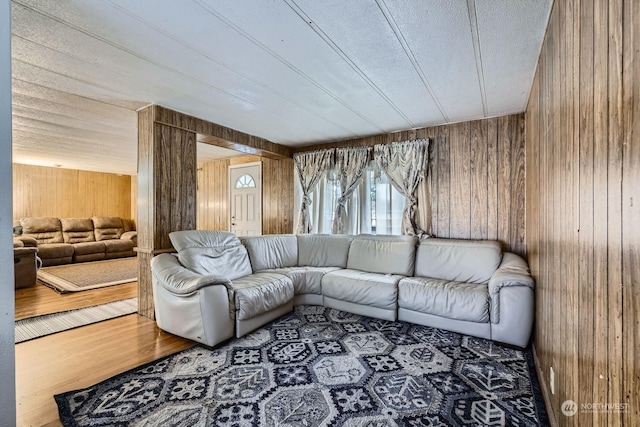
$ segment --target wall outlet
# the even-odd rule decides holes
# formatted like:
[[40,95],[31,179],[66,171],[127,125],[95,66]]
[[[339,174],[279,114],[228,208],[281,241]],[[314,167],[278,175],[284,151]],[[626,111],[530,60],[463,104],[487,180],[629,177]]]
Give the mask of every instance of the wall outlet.
[[554,371],[552,367],[550,367],[550,390],[552,394],[555,394],[555,376]]

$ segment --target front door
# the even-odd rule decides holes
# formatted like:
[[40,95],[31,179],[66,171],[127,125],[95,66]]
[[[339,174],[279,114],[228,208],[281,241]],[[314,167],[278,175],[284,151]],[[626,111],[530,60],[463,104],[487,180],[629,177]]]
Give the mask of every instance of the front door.
[[261,162],[256,162],[229,167],[230,185],[230,231],[239,236],[262,235],[262,219],[261,210],[262,206],[261,197]]

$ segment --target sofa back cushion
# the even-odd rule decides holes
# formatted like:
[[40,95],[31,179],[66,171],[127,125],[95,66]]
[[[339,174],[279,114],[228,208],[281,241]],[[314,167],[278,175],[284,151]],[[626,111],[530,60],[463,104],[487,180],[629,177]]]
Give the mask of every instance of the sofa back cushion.
[[135,231],[136,231],[135,225],[133,220],[129,219],[121,218],[124,230],[124,232]]
[[206,275],[216,275],[232,280],[246,276],[252,273],[250,264],[246,249],[233,233],[218,231],[196,230],[170,232],[169,237],[174,247],[178,252],[178,259],[182,265],[196,273]]
[[298,244],[298,266],[325,267],[335,267],[346,268],[349,250],[353,236],[343,235],[302,234],[296,236]]
[[499,242],[487,240],[466,240],[427,238],[420,243],[417,249],[416,260],[415,276],[461,282],[486,284],[499,266],[502,258],[502,250]]
[[60,220],[64,242],[73,244],[74,243],[91,242],[95,241],[93,223],[91,219],[87,218],[61,218]]
[[97,241],[119,239],[124,231],[124,227],[120,217],[102,217],[94,216],[92,219],[94,227],[95,239]]
[[285,234],[281,235],[245,236],[240,238],[248,252],[252,267],[254,272],[268,269],[292,267],[298,265],[298,245],[296,236],[291,234]]
[[58,218],[46,217],[29,217],[20,219],[20,224],[23,228],[23,234],[26,234],[36,239],[39,244],[64,243],[60,221]]
[[350,245],[347,266],[347,268],[359,270],[373,273],[388,274],[394,274],[408,276],[412,276],[414,271],[415,251],[417,240],[416,236],[391,236],[359,235],[354,238]]

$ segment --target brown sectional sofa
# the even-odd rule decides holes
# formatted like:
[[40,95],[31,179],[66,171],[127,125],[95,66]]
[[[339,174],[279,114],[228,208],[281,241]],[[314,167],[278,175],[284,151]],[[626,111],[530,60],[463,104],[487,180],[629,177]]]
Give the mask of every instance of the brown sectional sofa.
[[95,217],[89,218],[71,218],[31,217],[19,219],[19,224],[22,228],[22,234],[14,238],[14,246],[36,246],[38,250],[38,255],[42,260],[43,266],[48,266],[79,262],[93,261],[131,256],[135,256],[134,248],[137,244],[137,234],[131,221],[117,217]]

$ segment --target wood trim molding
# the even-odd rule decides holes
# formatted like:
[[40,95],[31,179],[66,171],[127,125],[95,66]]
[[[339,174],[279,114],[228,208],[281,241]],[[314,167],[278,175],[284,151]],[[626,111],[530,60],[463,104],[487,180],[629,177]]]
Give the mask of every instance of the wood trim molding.
[[551,427],[558,427],[558,423],[554,412],[551,400],[549,393],[550,388],[548,386],[546,382],[545,377],[542,371],[539,358],[536,349],[534,342],[532,345],[532,351],[534,363],[535,368],[542,395],[544,400],[545,408],[546,409]]
[[197,133],[198,135],[197,141],[211,145],[219,146],[248,154],[253,154],[276,159],[292,157],[292,148],[272,142],[263,138],[252,135],[242,132],[176,111],[157,105],[153,105],[153,118],[154,122]]

